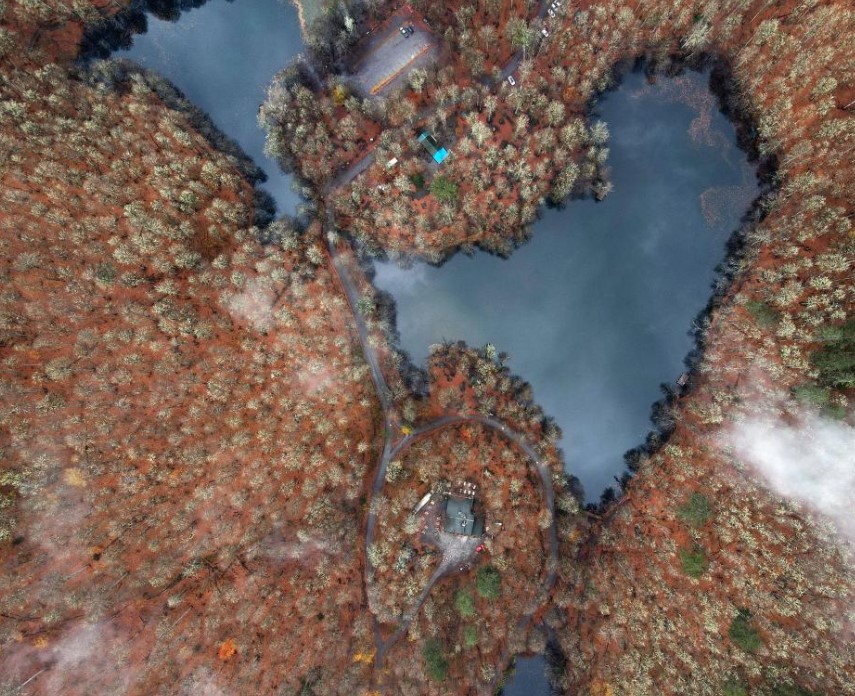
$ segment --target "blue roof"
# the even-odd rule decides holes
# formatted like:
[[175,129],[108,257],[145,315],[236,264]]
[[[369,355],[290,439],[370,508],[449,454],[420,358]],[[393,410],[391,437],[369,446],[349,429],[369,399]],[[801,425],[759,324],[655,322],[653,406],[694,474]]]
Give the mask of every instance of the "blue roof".
[[434,160],[438,163],[441,163],[448,155],[448,151],[444,148],[440,148],[433,156]]

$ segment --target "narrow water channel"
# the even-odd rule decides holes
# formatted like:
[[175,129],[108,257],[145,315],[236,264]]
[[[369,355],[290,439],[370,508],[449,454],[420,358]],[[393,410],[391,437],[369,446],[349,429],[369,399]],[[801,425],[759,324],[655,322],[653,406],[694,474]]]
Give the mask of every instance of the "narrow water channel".
[[394,296],[402,345],[417,364],[424,364],[431,344],[461,339],[476,348],[489,343],[510,354],[509,368],[532,384],[536,401],[561,425],[567,470],[581,479],[589,501],[593,501],[624,472],[623,453],[642,443],[650,427],[651,406],[661,395],[659,383],[676,381],[683,369],[683,360],[693,346],[687,331],[710,297],[715,266],[723,259],[726,241],[757,192],[754,172],[736,145],[734,128],[718,111],[705,74],[692,72],[649,85],[640,73],[627,75],[617,90],[604,96],[597,109],[611,131],[609,162],[614,189],[602,204],[589,200],[569,202],[563,210],[546,210],[534,227],[533,238],[506,261],[480,252],[473,257],[458,255],[439,268],[423,264],[404,270],[392,264],[377,264],[376,285]]
[[281,172],[277,163],[264,154],[265,133],[257,123],[257,112],[275,73],[285,67],[303,48],[297,11],[290,0],[210,0],[200,7],[183,12],[178,22],[163,21],[149,15],[147,33],[135,36],[130,51],[116,51],[115,57],[128,58],[166,77],[178,87],[190,101],[205,111],[222,131],[234,139],[242,148],[267,174],[269,180],[261,186],[273,196],[280,214],[294,214],[301,199],[291,189],[291,177]]

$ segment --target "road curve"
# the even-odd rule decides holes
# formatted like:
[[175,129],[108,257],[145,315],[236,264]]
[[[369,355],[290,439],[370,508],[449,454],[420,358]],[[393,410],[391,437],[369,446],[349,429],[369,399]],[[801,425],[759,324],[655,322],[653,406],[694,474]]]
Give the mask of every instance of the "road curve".
[[[558,564],[558,543],[554,504],[554,493],[548,465],[522,434],[514,430],[497,418],[480,414],[450,414],[418,427],[411,433],[396,442],[395,437],[399,432],[391,393],[384,377],[376,351],[370,342],[368,328],[358,307],[359,293],[355,282],[343,261],[330,233],[326,237],[333,269],[346,296],[357,334],[384,415],[384,441],[370,497],[364,544],[365,563],[364,578],[366,598],[373,570],[368,552],[373,540],[377,518],[373,503],[383,487],[388,464],[418,438],[456,424],[477,423],[495,431],[520,448],[529,458],[539,475],[543,497],[551,516],[549,532],[549,553],[548,570],[542,589],[544,600],[555,584]],[[412,607],[405,613],[404,620],[387,640],[383,640],[375,616],[374,621],[375,650],[375,666],[378,674],[387,651],[406,631],[435,584],[445,573],[441,566],[430,579]],[[327,207],[326,217],[328,233],[335,229],[332,208]],[[528,623],[537,607],[521,618],[520,626]]]
[[[376,351],[370,342],[368,328],[358,306],[359,291],[334,241],[335,222],[333,209],[328,198],[335,190],[347,184],[374,162],[375,155],[373,150],[332,180],[323,190],[325,226],[327,246],[334,272],[345,294],[356,331],[383,412],[384,440],[370,497],[364,544],[364,581],[366,601],[373,571],[368,551],[373,541],[377,518],[373,503],[383,487],[388,464],[418,438],[452,425],[476,422],[495,431],[520,448],[529,458],[539,475],[543,497],[550,514],[548,571],[543,583],[541,601],[519,620],[517,628],[524,628],[530,621],[538,607],[548,596],[556,580],[558,564],[558,543],[552,482],[547,464],[525,437],[495,417],[478,414],[467,415],[449,414],[417,428],[411,433],[395,442],[396,436],[400,434],[392,396],[382,371]],[[400,637],[404,635],[437,581],[448,571],[440,564],[410,609],[405,612],[402,622],[387,640],[383,641],[377,617],[373,616],[375,647],[375,673],[380,674],[385,654]],[[501,74],[503,80],[518,67],[521,56],[519,51],[505,67]],[[538,13],[541,18],[546,10],[545,2]],[[507,659],[506,649],[501,662]]]

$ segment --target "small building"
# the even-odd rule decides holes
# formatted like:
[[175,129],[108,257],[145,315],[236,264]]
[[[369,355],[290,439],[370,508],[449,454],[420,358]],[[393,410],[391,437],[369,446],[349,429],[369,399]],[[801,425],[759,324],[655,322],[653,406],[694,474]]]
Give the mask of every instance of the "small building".
[[484,517],[475,513],[475,497],[466,496],[453,493],[447,498],[444,519],[444,527],[446,532],[461,535],[478,537],[484,535]]
[[440,163],[448,156],[448,152],[444,147],[440,147],[434,137],[429,133],[425,131],[419,136],[418,140],[432,156],[435,162]]

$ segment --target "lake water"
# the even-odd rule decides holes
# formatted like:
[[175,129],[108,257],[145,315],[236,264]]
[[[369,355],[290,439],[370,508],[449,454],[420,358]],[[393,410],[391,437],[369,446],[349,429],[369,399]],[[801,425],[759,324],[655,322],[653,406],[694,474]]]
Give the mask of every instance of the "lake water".
[[199,8],[183,12],[178,22],[163,21],[148,15],[148,32],[134,37],[133,47],[128,51],[117,51],[114,56],[129,58],[169,79],[196,105],[205,110],[219,128],[238,142],[242,149],[268,174],[268,181],[261,186],[273,196],[280,213],[294,214],[301,198],[291,190],[291,177],[281,172],[276,162],[264,154],[265,133],[257,123],[257,113],[273,76],[303,50],[297,11],[290,0],[210,0]]
[[650,407],[661,395],[659,383],[675,381],[683,370],[683,360],[693,345],[687,331],[710,297],[715,265],[723,259],[726,241],[757,192],[753,170],[736,146],[734,127],[718,112],[705,75],[690,73],[648,85],[641,74],[628,74],[618,89],[602,98],[598,109],[611,131],[609,162],[614,189],[602,203],[586,200],[569,202],[564,210],[546,210],[534,227],[533,238],[506,260],[478,252],[473,258],[459,254],[439,268],[421,263],[405,271],[392,264],[377,264],[376,285],[394,295],[402,345],[417,364],[424,364],[430,344],[461,339],[476,348],[489,343],[510,354],[509,368],[533,385],[534,399],[561,425],[567,470],[580,479],[591,502],[624,471],[623,453],[643,442],[650,427]]
[[[648,430],[650,405],[659,397],[658,384],[676,379],[691,345],[687,332],[693,318],[706,304],[716,263],[722,259],[725,241],[756,192],[753,173],[736,147],[733,129],[717,111],[703,75],[694,74],[648,86],[640,75],[631,75],[600,103],[601,116],[610,124],[613,192],[603,203],[577,200],[562,210],[548,210],[534,228],[534,238],[505,261],[482,253],[472,258],[457,256],[440,268],[418,265],[408,271],[378,263],[377,285],[393,294],[398,304],[398,322],[404,348],[421,364],[433,342],[462,339],[475,347],[490,342],[511,355],[509,366],[533,385],[535,398],[562,426],[568,470],[580,478],[592,500],[623,471],[622,453],[642,442]],[[297,13],[290,0],[212,0],[171,23],[148,17],[148,33],[135,37],[131,50],[117,52],[169,78],[264,169],[270,180],[264,185],[283,212],[293,214],[299,202],[288,177],[263,153],[264,135],[255,118],[272,76],[303,49]],[[543,657],[521,658],[505,689],[506,696],[548,696]]]

